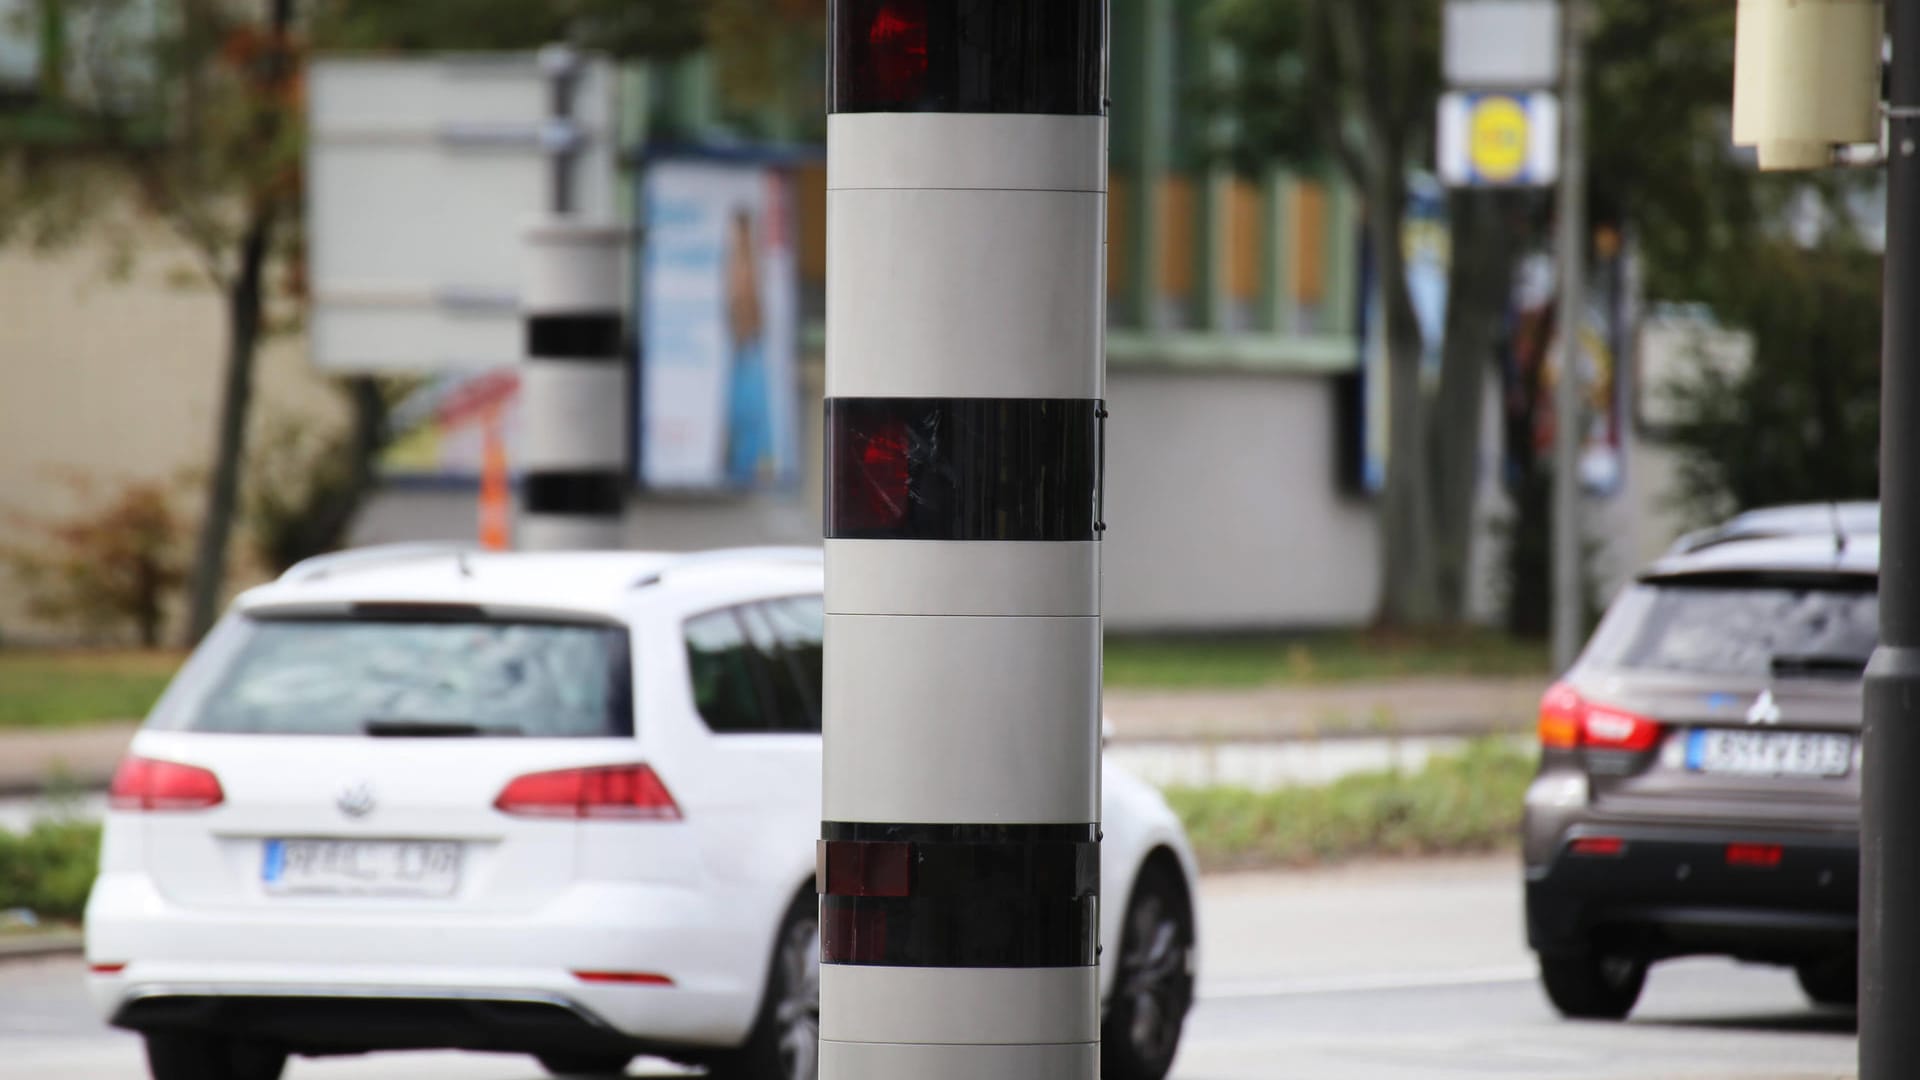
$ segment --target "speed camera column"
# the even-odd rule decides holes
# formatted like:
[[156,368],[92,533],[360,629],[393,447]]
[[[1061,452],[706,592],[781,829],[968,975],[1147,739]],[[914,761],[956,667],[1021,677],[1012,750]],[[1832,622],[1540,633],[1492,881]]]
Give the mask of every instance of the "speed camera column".
[[1098,881],[1101,462],[1104,413],[1105,4],[1100,0],[837,0],[832,4],[828,192],[825,790],[818,872],[821,901],[821,1075],[824,1080],[1089,1080],[1098,1074]]

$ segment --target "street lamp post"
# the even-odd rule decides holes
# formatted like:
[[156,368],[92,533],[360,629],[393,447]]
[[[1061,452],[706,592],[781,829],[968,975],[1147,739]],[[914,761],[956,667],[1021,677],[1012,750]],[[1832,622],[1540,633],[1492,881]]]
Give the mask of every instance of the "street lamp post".
[[1864,1080],[1906,1080],[1920,1070],[1920,882],[1920,291],[1920,117],[1920,0],[1892,0],[1887,23],[1892,46],[1887,155],[1887,227],[1885,247],[1881,427],[1880,644],[1867,668],[1864,717],[1861,926],[1860,1077]]

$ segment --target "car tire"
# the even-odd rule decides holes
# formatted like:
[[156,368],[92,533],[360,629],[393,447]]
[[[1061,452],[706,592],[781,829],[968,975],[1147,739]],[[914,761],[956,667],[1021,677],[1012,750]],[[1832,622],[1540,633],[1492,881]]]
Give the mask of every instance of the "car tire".
[[1847,955],[1806,962],[1796,965],[1796,976],[1803,991],[1813,1003],[1830,1006],[1855,1006],[1858,1000],[1858,974],[1857,957],[1851,953]]
[[775,943],[759,1014],[747,1041],[737,1049],[708,1060],[708,1076],[728,1080],[816,1080],[818,1073],[819,1033],[819,922],[817,897],[809,892],[794,903],[783,919]]
[[144,1037],[150,1074],[154,1080],[279,1080],[289,1057],[285,1051],[264,1043],[233,1039],[199,1032],[149,1032]]
[[1629,1014],[1642,992],[1648,968],[1647,960],[1632,957],[1593,951],[1539,954],[1540,978],[1547,997],[1562,1016],[1572,1019],[1601,1020],[1622,1020]]
[[630,1055],[610,1055],[566,1054],[536,1054],[536,1059],[544,1070],[556,1077],[601,1078],[624,1077],[632,1059]]
[[1150,860],[1141,873],[1127,902],[1111,998],[1102,1029],[1101,1069],[1103,1080],[1162,1080],[1169,1070],[1178,1047],[1185,1016],[1194,999],[1190,960],[1194,939],[1194,926],[1190,902],[1174,868],[1163,862]]

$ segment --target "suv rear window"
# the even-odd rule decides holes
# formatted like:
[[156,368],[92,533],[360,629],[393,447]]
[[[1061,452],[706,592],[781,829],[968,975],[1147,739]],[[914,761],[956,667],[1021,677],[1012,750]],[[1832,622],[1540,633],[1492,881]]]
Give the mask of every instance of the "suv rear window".
[[151,726],[167,729],[249,734],[594,737],[630,735],[633,729],[626,630],[604,624],[464,618],[242,618],[231,619],[209,640],[156,709]]
[[1872,577],[1830,578],[1818,581],[1759,579],[1749,582],[1713,577],[1695,581],[1673,578],[1636,584],[1618,599],[1595,635],[1585,659],[1607,667],[1720,675],[1765,677],[1773,673],[1857,674],[1877,644],[1878,626],[1877,596]]

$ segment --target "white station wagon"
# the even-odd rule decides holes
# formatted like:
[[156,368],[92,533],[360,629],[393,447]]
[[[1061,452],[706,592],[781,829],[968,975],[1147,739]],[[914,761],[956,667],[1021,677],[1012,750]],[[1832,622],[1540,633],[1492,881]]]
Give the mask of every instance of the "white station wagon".
[[[822,567],[818,549],[748,549],[683,556],[658,553],[482,554],[416,545],[367,549],[312,560],[241,596],[156,705],[113,783],[98,880],[85,916],[91,993],[108,1021],[143,1034],[154,1080],[275,1080],[290,1056],[442,1047],[531,1054],[553,1074],[619,1075],[637,1054],[706,1066],[712,1075],[809,1080],[816,1070],[818,942],[814,866],[821,800]],[[1109,1077],[1156,1080],[1168,1069],[1193,992],[1195,938],[1192,859],[1177,821],[1150,787],[1107,767],[1102,844],[1104,1068]]]

